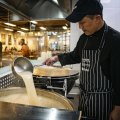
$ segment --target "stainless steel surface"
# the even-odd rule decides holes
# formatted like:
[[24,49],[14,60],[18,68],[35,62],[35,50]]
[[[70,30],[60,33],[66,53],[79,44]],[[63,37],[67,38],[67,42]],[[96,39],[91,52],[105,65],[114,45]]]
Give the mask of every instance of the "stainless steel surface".
[[[74,106],[72,102],[70,100],[63,96],[55,92],[51,92],[47,90],[40,89],[36,89],[37,94],[39,102],[34,106],[36,106],[40,107],[40,106],[49,108],[53,108],[62,109],[69,110],[73,111],[74,110]],[[8,88],[0,90],[0,101],[14,103],[22,104],[27,105],[31,105],[33,104],[29,104],[29,100],[27,98],[27,93],[25,88],[17,87],[10,87],[12,88]],[[31,99],[33,99],[32,97]]]
[[19,57],[15,59],[12,65],[12,71],[15,76],[19,78],[20,78],[22,77],[18,74],[25,71],[28,71],[33,72],[33,66],[31,62],[25,57]]
[[9,10],[22,16],[25,18],[29,19],[30,18],[39,20],[37,19],[48,19],[65,18],[72,10],[72,5],[74,1],[77,1],[75,0],[55,0],[57,1],[53,0],[16,0],[18,1],[14,0],[1,0],[0,3],[1,6],[8,9]]
[[[30,17],[21,11],[15,8],[15,6],[10,4],[5,0],[0,0],[0,7],[5,8],[5,9],[13,12],[14,13],[18,14],[19,16],[23,16],[22,17],[27,19],[30,20]],[[13,1],[14,0],[11,1],[14,5]],[[5,14],[5,13],[4,12],[4,14]]]
[[73,87],[67,96],[68,99],[71,100],[71,101],[74,105],[75,106],[75,110],[78,110],[79,104],[80,91],[79,87],[73,86]]
[[[2,14],[0,16],[1,21],[0,24],[1,28],[3,28],[8,27],[3,23],[5,22],[9,22],[15,24],[16,24],[17,27],[9,27],[15,31],[17,31],[22,27],[28,28],[30,32],[32,30],[39,31],[39,27],[42,26],[47,27],[47,30],[50,31],[58,31],[58,29],[62,31],[63,31],[62,26],[65,26],[63,25],[67,24],[67,27],[70,28],[70,25],[68,21],[63,18],[66,18],[72,9],[71,7],[73,3],[76,0],[0,0],[0,10]],[[37,25],[33,24],[29,21],[34,20],[38,22],[38,24]]]
[[[0,102],[0,120],[54,120],[52,119],[57,120],[79,120],[80,112],[78,111],[60,110],[62,109],[50,108],[39,107],[24,105],[17,104],[5,102]],[[6,66],[8,67],[1,68],[0,71],[0,84],[2,88],[1,90],[3,90],[3,88],[5,88],[9,86],[15,84],[13,83],[17,81],[18,80],[14,80],[14,77],[12,73],[11,68],[10,66]],[[5,86],[4,85],[4,84],[9,84]],[[17,84],[20,86],[20,85],[18,82]],[[12,74],[12,78],[11,76]],[[15,86],[17,86],[16,84]],[[10,92],[9,90],[8,92]],[[21,83],[21,80],[20,81]]]
[[8,66],[0,68],[0,89],[7,88],[13,86],[11,87],[16,86],[17,88],[17,86],[21,87],[25,86],[23,80],[16,78],[12,73],[11,66]]
[[63,110],[52,108],[51,109],[47,108],[39,107],[29,106],[17,104],[8,103],[4,102],[0,102],[0,120],[79,120],[79,118],[80,112],[78,111],[69,111]]
[[[20,21],[20,25],[22,20],[22,22],[24,21],[37,20],[37,21],[43,19],[52,19],[65,18],[72,9],[71,8],[72,0],[59,0],[61,1],[56,0],[56,2],[53,0],[16,0],[0,0],[0,11],[3,13],[0,16],[1,20],[5,22],[7,21],[11,22],[18,21],[16,22]],[[8,10],[9,12],[10,15],[8,15]],[[4,26],[4,24],[1,25]],[[27,24],[29,24],[28,22]],[[26,24],[25,25],[26,27]]]
[[66,96],[67,92],[68,94],[69,92],[72,88],[75,82],[75,79],[76,81],[79,77],[79,72],[74,70],[70,70],[69,74],[67,74],[64,76],[59,75],[61,76],[46,76],[48,75],[44,76],[39,76],[39,75],[37,76],[33,74],[34,75],[33,77],[35,84],[36,87],[43,88],[51,89],[56,91],[57,92],[62,94]]

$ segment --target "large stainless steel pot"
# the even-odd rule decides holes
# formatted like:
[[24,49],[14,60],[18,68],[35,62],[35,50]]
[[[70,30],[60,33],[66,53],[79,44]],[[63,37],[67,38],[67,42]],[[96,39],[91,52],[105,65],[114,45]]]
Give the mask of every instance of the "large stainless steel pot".
[[[69,92],[72,88],[75,82],[75,79],[76,81],[79,77],[79,72],[75,70],[69,69],[68,70],[65,68],[54,68],[56,67],[51,68],[51,66],[49,69],[49,66],[40,66],[35,68],[34,67],[33,73],[33,77],[35,84],[36,87],[44,88],[48,85],[52,85],[52,87],[58,87],[62,88],[64,84],[64,80],[68,81],[67,82],[67,93],[69,93]],[[64,94],[60,89],[58,90],[54,90],[57,92]]]
[[[43,98],[39,101],[42,102],[42,107],[54,108],[63,109],[70,110],[74,110],[74,106],[68,99],[61,95],[57,93],[48,91],[47,90],[37,89],[36,90],[38,97]],[[24,104],[24,103],[21,103],[20,100],[22,98],[21,95],[26,95],[27,97],[26,89],[24,88],[15,88],[17,87],[14,88],[4,89],[0,91],[0,101],[9,102],[11,103]],[[19,93],[20,95],[17,99],[12,96],[14,96],[18,95]],[[12,97],[13,101],[9,100],[10,96]],[[26,105],[28,105],[28,102],[27,104],[25,103]],[[24,102],[24,100],[21,101]]]

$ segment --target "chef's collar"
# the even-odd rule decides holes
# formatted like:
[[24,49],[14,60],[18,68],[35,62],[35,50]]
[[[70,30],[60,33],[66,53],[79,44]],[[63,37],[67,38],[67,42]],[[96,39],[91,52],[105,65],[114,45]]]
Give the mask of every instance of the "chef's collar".
[[103,27],[91,35],[89,36],[85,35],[88,37],[101,37],[102,33],[103,34],[105,27],[106,23],[104,23]]

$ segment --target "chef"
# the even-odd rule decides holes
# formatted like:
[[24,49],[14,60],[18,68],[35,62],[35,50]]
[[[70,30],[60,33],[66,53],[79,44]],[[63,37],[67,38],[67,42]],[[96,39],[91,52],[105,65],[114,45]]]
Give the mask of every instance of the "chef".
[[60,61],[61,65],[66,65],[70,64],[81,63],[80,82],[80,102],[79,109],[82,110],[82,115],[89,118],[93,118],[95,120],[120,120],[120,74],[119,70],[120,66],[120,33],[109,26],[107,25],[103,19],[103,7],[101,3],[96,0],[79,0],[75,5],[75,6],[72,12],[66,19],[67,20],[74,23],[78,22],[79,28],[82,29],[83,33],[80,37],[78,41],[76,46],[72,52],[62,54],[48,58],[45,62],[46,65],[52,65],[55,61]]

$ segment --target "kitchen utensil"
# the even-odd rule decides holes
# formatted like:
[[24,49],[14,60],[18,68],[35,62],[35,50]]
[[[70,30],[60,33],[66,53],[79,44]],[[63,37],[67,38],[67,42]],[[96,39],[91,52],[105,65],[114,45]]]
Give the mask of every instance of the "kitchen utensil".
[[30,62],[28,58],[24,57],[17,57],[14,61],[12,65],[12,71],[13,73],[16,77],[21,79],[22,77],[18,74],[25,71],[33,72],[33,66],[31,62]]

